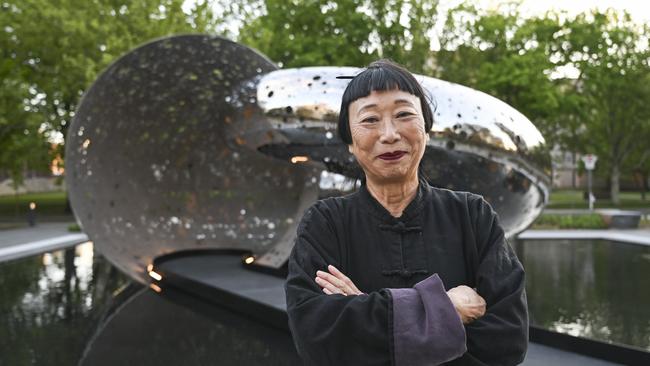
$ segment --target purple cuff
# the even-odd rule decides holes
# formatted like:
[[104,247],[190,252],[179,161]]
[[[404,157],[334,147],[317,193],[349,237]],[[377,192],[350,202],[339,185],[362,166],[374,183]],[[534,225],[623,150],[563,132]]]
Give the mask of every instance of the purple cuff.
[[435,274],[416,284],[414,288],[388,289],[392,295],[393,313],[393,353],[396,365],[437,365],[457,358],[466,352],[466,336],[463,324],[445,290],[439,275]]

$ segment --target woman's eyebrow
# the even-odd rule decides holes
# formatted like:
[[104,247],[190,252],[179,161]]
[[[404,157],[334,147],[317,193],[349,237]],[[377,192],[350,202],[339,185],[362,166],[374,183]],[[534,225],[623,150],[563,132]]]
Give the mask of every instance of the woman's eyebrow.
[[377,104],[367,104],[369,105],[365,105],[358,110],[357,115],[361,114],[365,110],[377,107]]
[[411,101],[404,99],[398,99],[394,101],[394,104],[407,104],[414,107],[414,105]]
[[[395,105],[400,104],[406,104],[410,106],[415,107],[413,103],[409,100],[405,99],[396,99],[394,102]],[[365,110],[377,107],[377,104],[372,103],[374,104],[369,104],[365,105],[358,110],[357,115],[358,115],[365,111]]]

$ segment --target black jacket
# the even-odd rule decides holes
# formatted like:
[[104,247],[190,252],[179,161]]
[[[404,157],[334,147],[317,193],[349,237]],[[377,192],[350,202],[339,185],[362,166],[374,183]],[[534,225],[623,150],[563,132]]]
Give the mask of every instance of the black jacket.
[[[407,207],[400,218],[395,218],[371,196],[364,184],[355,194],[318,201],[306,212],[298,228],[296,243],[289,260],[286,288],[289,324],[299,353],[307,365],[363,365],[436,364],[450,360],[450,365],[514,365],[523,361],[528,343],[528,319],[523,268],[505,238],[496,214],[483,198],[474,194],[435,188],[421,180],[415,199]],[[442,347],[462,343],[464,339],[449,335],[450,329],[463,328],[455,312],[449,313],[449,301],[444,291],[460,285],[472,286],[488,302],[485,316],[464,327],[467,342],[449,353]],[[317,270],[327,271],[327,264],[334,265],[349,277],[366,296],[325,295],[314,281]],[[425,284],[419,287],[419,295],[430,296],[431,306],[423,298],[414,309],[395,299],[395,289],[412,288],[418,283]],[[430,325],[396,333],[399,320],[420,317],[416,324],[429,321]],[[407,351],[421,359],[408,358],[402,349],[404,344],[412,344]],[[432,281],[441,281],[439,293]],[[446,328],[436,329],[438,323],[442,323]],[[417,299],[418,291],[411,294]]]

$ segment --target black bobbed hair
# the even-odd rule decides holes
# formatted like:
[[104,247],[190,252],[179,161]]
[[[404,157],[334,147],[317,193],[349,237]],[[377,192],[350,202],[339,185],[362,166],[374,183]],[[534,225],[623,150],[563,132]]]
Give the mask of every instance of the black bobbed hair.
[[342,99],[337,127],[339,136],[343,142],[349,145],[352,144],[349,122],[349,105],[356,100],[370,95],[372,91],[400,90],[414,95],[420,99],[424,122],[425,131],[428,133],[433,125],[433,113],[429,105],[430,97],[428,97],[421,85],[409,71],[400,65],[389,60],[384,59],[373,62],[363,71],[351,79],[344,92]]

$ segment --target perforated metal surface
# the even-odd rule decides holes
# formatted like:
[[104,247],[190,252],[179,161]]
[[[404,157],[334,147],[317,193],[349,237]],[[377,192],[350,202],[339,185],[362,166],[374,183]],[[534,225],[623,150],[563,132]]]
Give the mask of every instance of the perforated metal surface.
[[[336,135],[335,126],[342,93],[348,81],[335,78],[359,72],[354,68],[324,67],[278,70],[267,58],[246,47],[219,37],[188,35],[157,40],[133,50],[110,66],[86,93],[69,130],[66,142],[66,176],[72,206],[86,233],[115,265],[139,281],[146,281],[145,267],[156,257],[180,250],[213,247],[251,250],[256,255],[258,264],[277,267],[285,261],[293,244],[294,230],[305,209],[319,197],[348,193],[355,188],[348,178],[354,160]],[[550,165],[540,133],[524,116],[502,102],[478,91],[424,76],[417,76],[438,104],[430,141],[422,164],[433,185],[481,193],[495,206],[509,235],[526,227],[541,211],[548,194]]]

